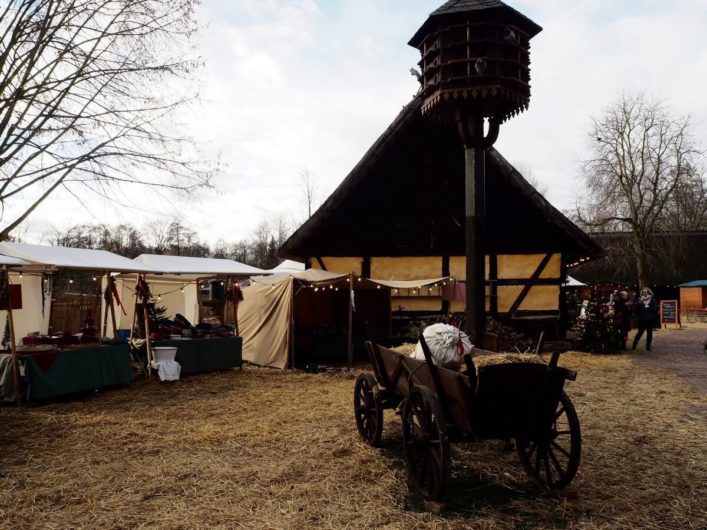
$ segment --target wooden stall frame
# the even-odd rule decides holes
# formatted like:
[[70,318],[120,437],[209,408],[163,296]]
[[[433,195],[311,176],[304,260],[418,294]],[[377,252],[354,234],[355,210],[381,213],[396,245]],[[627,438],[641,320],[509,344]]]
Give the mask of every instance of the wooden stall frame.
[[22,406],[21,387],[21,379],[19,367],[19,362],[17,354],[16,340],[15,333],[11,298],[9,294],[10,279],[8,269],[6,265],[3,268],[3,279],[6,283],[8,294],[8,305],[7,309],[8,315],[8,321],[10,334],[11,354],[12,358],[15,399],[17,407]]

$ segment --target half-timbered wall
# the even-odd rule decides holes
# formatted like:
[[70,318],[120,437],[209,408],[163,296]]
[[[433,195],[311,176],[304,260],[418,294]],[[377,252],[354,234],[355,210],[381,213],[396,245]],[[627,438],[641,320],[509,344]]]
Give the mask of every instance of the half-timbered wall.
[[[492,315],[558,315],[560,310],[561,286],[563,279],[563,259],[561,253],[511,254],[486,256],[486,310]],[[312,268],[325,269],[331,272],[362,274],[374,279],[389,280],[403,280],[432,279],[450,275],[463,282],[466,276],[465,256],[451,256],[447,258],[436,256],[418,257],[372,257],[368,258],[348,257],[332,257],[310,258]],[[404,311],[440,311],[443,307],[440,287],[431,287],[420,289],[394,290],[391,299],[391,309],[395,311],[402,307]],[[464,310],[464,302],[453,302],[449,310],[456,312]]]

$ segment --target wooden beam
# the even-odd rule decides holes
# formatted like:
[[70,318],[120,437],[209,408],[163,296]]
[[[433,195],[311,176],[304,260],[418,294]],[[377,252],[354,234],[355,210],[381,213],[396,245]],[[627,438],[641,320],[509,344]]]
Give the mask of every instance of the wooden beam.
[[364,256],[362,261],[361,268],[361,276],[364,278],[370,278],[371,276],[371,256]]
[[348,274],[349,282],[349,293],[348,316],[348,326],[347,349],[347,366],[349,371],[352,370],[353,358],[353,294],[354,293],[353,286],[354,281],[353,278],[353,274]]
[[535,279],[527,278],[523,279],[519,278],[515,278],[511,279],[498,279],[492,282],[499,286],[516,286],[520,285],[543,286],[556,286],[561,285],[562,281],[558,278],[539,278]]
[[11,353],[13,369],[13,375],[15,390],[15,400],[18,407],[22,405],[21,388],[21,380],[19,366],[19,361],[17,355],[16,341],[13,316],[12,307],[12,298],[10,294],[10,286],[9,275],[7,266],[3,266],[3,277],[4,291],[6,295],[8,318],[8,324],[10,336]]
[[489,254],[489,277],[486,284],[490,284],[490,298],[489,311],[492,317],[497,318],[498,316],[498,258],[497,254]]
[[528,280],[509,310],[508,313],[511,317],[515,314],[518,309],[527,296],[535,281],[537,281],[551,259],[553,255],[552,253],[548,253],[543,258],[531,277]]

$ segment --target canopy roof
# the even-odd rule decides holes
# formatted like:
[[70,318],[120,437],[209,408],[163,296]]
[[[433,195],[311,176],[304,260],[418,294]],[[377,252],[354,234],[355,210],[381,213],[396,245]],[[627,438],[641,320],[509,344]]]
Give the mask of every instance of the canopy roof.
[[154,272],[151,268],[116,254],[102,250],[76,248],[8,242],[2,242],[0,246],[0,253],[6,257],[15,258],[26,261],[25,267],[43,270],[59,270],[63,269],[114,272],[133,273],[143,273]]
[[305,267],[304,263],[299,262],[291,260],[285,260],[274,268],[269,270],[274,274],[283,273],[294,273],[304,271]]
[[308,269],[296,272],[274,274],[271,276],[256,276],[250,279],[254,282],[264,284],[276,284],[288,279],[293,278],[306,283],[323,283],[330,282],[345,278],[347,274],[339,274],[316,269]]
[[149,254],[143,254],[132,260],[147,267],[153,271],[161,274],[207,276],[250,276],[258,274],[270,274],[270,272],[247,265],[233,260],[225,259]]
[[8,256],[0,255],[0,265],[5,266],[9,266],[11,267],[28,265],[30,263],[24,260]]
[[579,287],[586,286],[586,284],[568,275],[567,280],[564,285],[567,287]]
[[679,287],[689,288],[690,287],[707,287],[707,280],[697,280],[685,283],[679,285]]

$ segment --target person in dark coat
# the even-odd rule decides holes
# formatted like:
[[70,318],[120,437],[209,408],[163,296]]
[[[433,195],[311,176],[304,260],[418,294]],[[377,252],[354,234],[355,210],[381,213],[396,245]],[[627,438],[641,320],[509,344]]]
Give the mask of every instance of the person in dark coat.
[[625,291],[620,291],[613,296],[614,321],[616,328],[621,334],[621,349],[625,350],[626,348],[628,336],[631,326],[630,317],[630,306],[628,298],[628,293]]
[[633,342],[633,350],[636,350],[639,341],[645,330],[646,334],[646,350],[650,352],[651,348],[653,327],[656,321],[658,313],[658,304],[653,293],[648,287],[644,287],[641,291],[639,296],[636,301],[635,305],[635,309],[637,317],[638,327],[638,331]]

